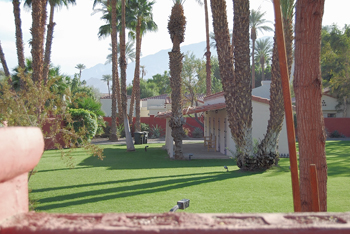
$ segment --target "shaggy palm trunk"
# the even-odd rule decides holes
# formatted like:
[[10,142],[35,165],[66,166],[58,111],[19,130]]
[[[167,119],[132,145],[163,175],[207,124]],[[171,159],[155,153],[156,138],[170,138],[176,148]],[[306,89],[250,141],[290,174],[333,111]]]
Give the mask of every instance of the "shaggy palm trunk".
[[13,0],[13,5],[15,21],[16,33],[16,41],[17,55],[19,68],[20,67],[24,69],[25,67],[25,61],[23,43],[23,36],[21,26],[20,7],[20,2],[17,0]]
[[277,150],[276,148],[278,144],[279,135],[282,128],[284,117],[284,103],[280,71],[276,38],[276,34],[274,38],[274,43],[272,59],[271,77],[270,96],[270,118],[268,122],[267,131],[263,139],[260,143],[258,147],[258,162],[260,168],[266,169],[271,167],[275,162],[277,155]]
[[134,106],[135,102],[135,77],[132,83],[132,91],[130,104],[129,111],[129,116],[128,114],[129,122],[132,123],[133,123]]
[[238,166],[245,170],[252,170],[256,168],[256,160],[253,156],[252,125],[252,91],[250,71],[250,60],[249,37],[249,0],[234,0],[234,24],[235,32],[234,36],[235,48],[234,58],[235,68],[235,80],[233,88],[235,95],[235,106],[236,110],[235,114],[236,118],[235,131],[235,139],[239,154],[237,161]]
[[[111,8],[112,12],[111,13],[111,22],[112,30],[111,34],[112,50],[112,105],[111,109],[112,115],[112,120],[109,140],[113,142],[114,142],[118,141],[118,137],[116,128],[117,118],[117,102],[116,104],[117,98],[117,87],[119,87],[118,74],[117,50],[117,34],[116,17],[117,19],[116,12],[116,8],[117,0],[111,0],[112,7]],[[107,81],[108,90],[109,88],[109,82]]]
[[183,123],[182,108],[182,89],[181,91],[182,82],[181,73],[183,64],[182,63],[183,55],[180,51],[180,45],[184,40],[184,36],[186,21],[184,14],[183,7],[180,3],[175,3],[172,9],[170,19],[168,23],[168,29],[173,45],[172,51],[169,52],[170,66],[170,83],[172,91],[171,95],[172,103],[172,115],[169,124],[172,130],[172,136],[175,142],[175,146],[174,155],[175,159],[183,159],[182,144],[182,139],[185,135],[182,127]]
[[47,83],[50,65],[51,50],[53,38],[53,34],[55,23],[54,21],[53,23],[54,13],[54,2],[53,4],[50,0],[50,15],[47,33],[45,51],[44,62],[43,75],[43,79],[45,84]]
[[142,40],[141,31],[141,19],[138,19],[138,23],[136,27],[136,57],[135,64],[134,79],[133,83],[132,96],[130,106],[129,116],[130,120],[129,119],[130,123],[132,120],[134,105],[134,99],[135,101],[135,110],[136,114],[135,129],[136,132],[141,131],[140,114],[140,65],[141,45]]
[[32,19],[33,21],[31,30],[32,34],[32,48],[31,52],[32,56],[32,70],[33,68],[32,78],[34,82],[41,83],[43,79],[43,45],[45,28],[46,12],[46,0],[38,0],[32,2]]
[[236,143],[237,135],[235,131],[237,129],[236,124],[236,114],[235,103],[236,93],[234,93],[234,89],[233,85],[235,78],[235,74],[233,64],[233,58],[232,47],[230,41],[230,36],[228,26],[226,11],[226,4],[225,0],[211,0],[211,5],[213,21],[213,25],[215,36],[216,41],[218,58],[219,62],[220,75],[222,79],[222,83],[224,92],[226,107],[228,117],[229,125],[234,140]]
[[210,43],[209,22],[208,11],[208,7],[207,0],[204,0],[205,17],[206,33],[206,50],[207,50],[205,54],[206,56],[206,94],[207,96],[211,94],[211,60]]
[[266,80],[265,79],[264,67],[265,61],[264,57],[263,55],[260,59],[260,61],[262,72],[262,81]]
[[127,67],[125,52],[126,54],[125,35],[125,25],[126,27],[125,20],[125,0],[122,0],[122,15],[121,24],[122,28],[121,32],[120,53],[120,57],[121,79],[121,90],[122,108],[122,112],[124,121],[124,125],[125,135],[126,139],[127,151],[135,151],[135,149],[130,131],[130,128],[127,113],[127,104],[126,83],[126,65]]
[[1,44],[1,40],[0,42],[0,58],[5,74],[6,77],[10,77],[10,74],[7,64],[4,53],[3,54],[3,50]]
[[[258,147],[259,167],[267,169],[278,162],[277,147],[280,133],[282,128],[284,117],[284,104],[280,70],[277,47],[276,38],[276,34],[274,38],[274,43],[272,59],[271,79],[270,94],[270,118],[268,122],[267,131],[264,138],[261,142]],[[287,55],[287,61],[289,76],[291,75],[291,68],[293,60],[293,22],[291,14],[290,16],[284,17],[284,27],[285,43]]]
[[299,154],[300,187],[302,211],[312,211],[312,193],[310,183],[310,164],[316,164],[318,180],[320,207],[320,211],[327,211],[327,168],[325,148],[325,142],[324,121],[322,113],[321,99],[322,95],[322,81],[320,65],[321,36],[322,20],[324,9],[324,0],[315,1],[303,0],[298,0],[296,4],[295,44],[295,74],[293,83],[294,87],[296,101],[298,130]]

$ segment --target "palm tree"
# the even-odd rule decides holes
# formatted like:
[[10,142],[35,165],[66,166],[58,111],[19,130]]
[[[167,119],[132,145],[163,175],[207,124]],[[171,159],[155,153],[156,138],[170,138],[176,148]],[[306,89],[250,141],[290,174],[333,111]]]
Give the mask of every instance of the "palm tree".
[[[48,0],[48,1],[50,5],[50,12],[48,28],[46,37],[46,41],[44,58],[43,79],[46,84],[48,80],[48,75],[50,67],[52,40],[53,42],[53,35],[54,27],[56,24],[54,21],[54,15],[55,9],[64,5],[64,6],[68,7],[69,3],[73,5],[76,4],[76,0]],[[29,7],[31,7],[33,0],[26,0],[24,4]]]
[[126,84],[126,66],[127,66],[126,62],[125,49],[126,51],[125,40],[125,33],[126,23],[125,16],[126,18],[125,9],[125,0],[122,0],[121,15],[121,30],[120,39],[121,37],[120,46],[120,58],[121,80],[121,89],[122,109],[124,121],[124,127],[126,139],[127,149],[127,151],[135,151],[135,148],[132,139],[130,131],[130,128],[127,113],[127,105]]
[[116,0],[107,1],[95,0],[93,6],[94,8],[97,2],[102,3],[103,8],[95,11],[102,11],[104,15],[100,18],[107,21],[107,25],[102,25],[99,29],[99,37],[104,37],[108,35],[111,35],[112,51],[112,108],[111,106],[112,117],[111,132],[109,140],[112,141],[118,141],[117,130],[116,123],[117,125],[117,110],[116,108],[118,103],[119,119],[120,121],[122,117],[122,104],[120,92],[120,87],[118,73],[118,63],[117,59],[118,49],[117,37],[118,25],[120,21],[117,17],[117,15],[120,15],[120,4],[118,4]]
[[12,3],[13,3],[14,13],[15,22],[16,30],[16,43],[17,51],[18,65],[22,68],[24,69],[25,67],[25,59],[23,45],[23,36],[21,26],[20,7],[20,1],[18,0],[13,0]]
[[235,99],[233,91],[233,83],[235,79],[235,73],[233,63],[233,57],[232,48],[228,26],[226,8],[226,0],[211,0],[211,6],[214,32],[219,63],[220,75],[222,80],[222,84],[225,95],[225,101],[226,105],[229,124],[233,138],[236,142],[237,134],[234,133],[236,129],[235,125],[236,121],[235,114]]
[[325,147],[324,119],[323,119],[321,103],[322,89],[322,82],[320,64],[321,39],[322,19],[324,11],[324,0],[317,1],[299,0],[296,3],[295,32],[295,73],[293,83],[296,101],[297,113],[299,150],[300,188],[301,206],[303,212],[307,212],[312,211],[313,201],[312,191],[310,187],[310,164],[315,164],[317,169],[320,209],[321,213],[327,211],[327,167]]
[[1,40],[0,42],[0,58],[4,71],[6,77],[10,77],[10,74],[7,64],[4,53],[3,54],[3,50],[1,44]]
[[170,69],[170,83],[172,91],[171,95],[172,105],[172,115],[169,124],[172,129],[172,136],[175,142],[175,146],[174,155],[175,159],[183,159],[182,144],[182,139],[184,135],[182,127],[182,96],[181,83],[182,85],[181,73],[183,64],[182,63],[183,55],[180,51],[180,45],[184,40],[185,29],[186,21],[184,14],[183,5],[184,0],[173,0],[174,4],[172,8],[170,18],[168,22],[168,29],[173,45],[172,51],[169,53],[170,63],[169,61]]
[[111,83],[109,83],[112,79],[112,75],[103,75],[102,77],[104,78],[100,79],[105,82],[107,82],[108,91],[109,97],[110,95],[110,85],[109,84]]
[[252,49],[252,88],[255,88],[255,57],[254,59],[255,53],[255,42],[257,38],[257,34],[259,30],[261,32],[268,31],[272,31],[273,29],[269,26],[266,25],[266,23],[270,23],[270,22],[264,19],[265,12],[260,12],[260,10],[252,10],[250,15],[249,18],[249,24],[251,29]]
[[81,79],[81,76],[82,70],[86,69],[86,66],[83,64],[78,64],[74,67],[79,70],[79,79]]
[[256,41],[255,59],[257,59],[260,63],[260,64],[262,71],[262,80],[265,80],[265,76],[264,71],[265,64],[271,58],[271,54],[272,44],[268,37],[265,39],[261,39]]
[[234,52],[235,78],[233,84],[233,93],[235,97],[235,115],[236,121],[234,127],[234,136],[239,154],[237,161],[238,166],[243,169],[250,170],[256,168],[255,159],[251,158],[253,154],[252,125],[252,102],[250,74],[249,35],[249,0],[234,0],[234,27],[235,33],[233,34],[234,48]]
[[[154,2],[148,2],[148,0],[129,0],[129,6],[134,15],[129,15],[135,17],[131,22],[130,27],[135,31],[136,35],[136,59],[134,76],[133,87],[133,92],[135,97],[136,107],[136,114],[135,131],[141,131],[140,114],[140,64],[141,48],[142,38],[145,33],[151,31],[155,31],[158,29],[157,24],[153,20],[152,7],[153,9]],[[130,105],[130,109],[129,113],[131,119],[132,118],[133,106],[134,102],[132,98]]]
[[[130,38],[126,44],[126,56],[127,64],[130,60],[130,62],[134,62],[136,57],[136,54],[134,44],[135,46],[134,40],[131,39]],[[112,53],[108,55],[107,55],[106,59],[107,59],[105,63],[106,64],[112,63]],[[117,51],[120,51],[120,44],[118,43],[117,47]],[[112,51],[112,46],[110,43],[110,47],[109,50]]]
[[32,56],[32,67],[33,69],[32,78],[34,82],[41,83],[43,79],[43,59],[44,45],[43,47],[45,29],[46,15],[46,6],[47,0],[36,0],[38,1],[33,1],[32,6],[32,26],[31,30],[32,34],[32,48],[31,52]]
[[[274,163],[278,162],[277,153],[277,148],[279,135],[282,128],[284,117],[284,102],[282,90],[281,76],[280,71],[276,38],[275,34],[274,40],[272,58],[271,76],[270,97],[270,117],[268,122],[267,131],[263,139],[260,143],[258,147],[258,158],[260,168],[267,168],[271,167]],[[284,25],[285,42],[287,54],[287,58],[289,75],[290,76],[291,72],[291,68],[293,60],[292,46],[294,37],[293,36],[293,25],[294,5],[294,0],[286,0],[281,2]]]
[[76,0],[49,0],[50,8],[50,12],[49,21],[46,39],[45,51],[44,60],[44,65],[43,78],[45,83],[47,83],[51,59],[51,50],[53,38],[53,33],[54,27],[56,23],[53,21],[55,8],[60,7],[64,5],[68,8],[68,3],[72,4],[72,5],[76,4]]

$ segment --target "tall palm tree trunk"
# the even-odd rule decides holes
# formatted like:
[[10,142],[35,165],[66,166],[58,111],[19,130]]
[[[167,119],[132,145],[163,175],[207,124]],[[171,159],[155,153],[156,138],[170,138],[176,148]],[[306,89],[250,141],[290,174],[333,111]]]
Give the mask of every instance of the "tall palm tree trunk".
[[135,124],[135,130],[136,132],[141,131],[140,114],[140,65],[141,45],[142,38],[141,33],[141,19],[138,18],[136,29],[136,52],[135,67],[133,85],[131,100],[129,112],[129,122],[133,123],[132,122],[133,118],[134,104],[135,104],[136,119]]
[[255,45],[256,37],[257,36],[253,37],[253,33],[251,37],[252,39],[252,82],[251,80],[252,84],[252,89],[256,88],[255,87]]
[[182,127],[183,123],[182,106],[182,88],[181,90],[182,82],[181,73],[183,65],[182,63],[183,55],[180,50],[180,44],[184,41],[184,37],[186,21],[182,4],[176,2],[172,8],[169,22],[168,23],[168,30],[172,40],[173,46],[172,50],[169,54],[170,76],[170,83],[172,91],[171,95],[172,109],[172,115],[168,125],[172,128],[172,136],[174,140],[175,144],[174,155],[175,159],[184,159],[182,148],[182,138],[185,136]]
[[270,118],[268,122],[267,131],[263,139],[260,143],[258,147],[259,150],[258,155],[259,167],[267,169],[271,167],[275,162],[277,155],[277,149],[276,149],[280,132],[281,131],[284,118],[284,102],[282,88],[280,69],[279,63],[277,46],[276,39],[276,34],[274,38],[274,43],[272,59],[271,77],[270,96]]
[[21,26],[20,8],[20,4],[19,0],[13,0],[12,3],[13,3],[14,15],[15,19],[16,35],[16,42],[17,54],[19,68],[20,67],[24,69],[25,67],[25,60],[23,44],[23,36]]
[[45,28],[46,12],[46,0],[38,0],[32,2],[32,18],[33,20],[31,32],[32,32],[32,48],[31,52],[32,56],[32,70],[33,68],[32,78],[34,82],[41,83],[43,79],[43,45]]
[[236,109],[235,139],[239,153],[239,158],[237,159],[237,163],[242,169],[249,170],[255,169],[256,165],[256,159],[251,157],[253,154],[252,127],[252,88],[250,72],[250,59],[249,36],[249,0],[234,0],[234,24],[235,32],[234,36],[235,50],[234,56],[235,70],[235,77],[233,89],[235,96],[234,104]]
[[51,50],[53,38],[53,34],[55,23],[54,21],[53,23],[54,15],[54,9],[55,11],[54,2],[53,4],[50,0],[50,12],[49,21],[46,39],[45,52],[44,60],[43,77],[44,82],[46,85],[48,78],[48,76],[50,65]]
[[135,106],[136,116],[135,127],[136,131],[141,131],[140,112],[140,65],[141,45],[142,41],[141,30],[141,22],[139,18],[138,22],[138,26],[136,28],[136,55],[135,74],[135,97],[136,101]]
[[0,42],[0,58],[5,74],[6,77],[10,77],[10,74],[7,64],[4,53],[3,54],[3,50],[1,44],[1,40]]
[[206,58],[206,94],[207,96],[211,94],[211,60],[210,43],[209,20],[208,11],[208,7],[207,0],[204,0],[205,17],[206,35],[206,54],[205,52]]
[[[116,21],[117,23],[116,8],[117,0],[111,0],[111,25],[112,29],[111,33],[112,51],[112,105],[111,109],[112,113],[112,117],[111,130],[109,140],[113,142],[114,142],[118,141],[117,128],[116,130],[117,116],[117,102],[116,104],[117,98],[117,87],[119,87],[118,74],[117,48],[117,28]],[[107,80],[108,89],[109,91],[109,84]],[[119,100],[118,103],[120,103]]]
[[[270,96],[270,118],[268,122],[267,131],[263,139],[258,146],[259,168],[270,168],[274,163],[278,162],[277,153],[277,147],[280,133],[282,128],[284,117],[284,102],[282,88],[281,78],[278,54],[276,39],[276,34],[274,37],[274,43],[272,59],[271,77]],[[290,15],[284,15],[283,20],[285,40],[285,44],[287,55],[287,61],[289,76],[291,75],[291,69],[293,61],[293,38],[294,40],[293,31],[293,11],[289,8]],[[294,4],[291,0],[290,6],[283,6],[288,7],[294,8]]]
[[133,123],[134,108],[135,104],[134,106],[135,102],[135,76],[132,83],[132,92],[131,96],[130,100],[131,98],[129,109],[129,113],[128,117],[129,119],[129,123]]
[[322,20],[324,9],[324,0],[315,1],[303,0],[297,0],[296,6],[295,43],[295,73],[293,83],[296,101],[298,129],[299,155],[300,185],[302,211],[312,211],[312,195],[310,183],[310,164],[316,164],[318,180],[320,207],[320,211],[327,211],[327,168],[325,148],[325,144],[324,121],[322,113],[321,99],[322,95],[322,81],[320,65],[321,38]]
[[[223,0],[211,0],[211,6],[212,10],[214,31],[217,44],[217,48],[219,61],[220,74],[222,78],[223,89],[225,93],[225,100],[227,113],[232,136],[236,144],[238,154],[237,163],[240,168],[247,169],[254,169],[254,160],[249,161],[253,151],[251,126],[252,118],[251,90],[250,81],[250,71],[249,62],[250,58],[249,51],[249,1],[245,0],[234,0],[235,18],[235,22],[234,26],[235,30],[234,38],[235,48],[235,71],[233,65],[234,61],[232,51],[226,13],[226,2]],[[238,34],[241,36],[236,36]]]
[[126,50],[125,41],[125,29],[126,25],[125,20],[125,0],[122,0],[122,15],[121,24],[122,28],[121,33],[120,52],[120,57],[121,79],[121,92],[122,106],[122,110],[124,122],[124,127],[126,139],[127,151],[135,151],[135,148],[133,143],[132,140],[128,118],[127,113],[127,105],[126,84],[126,66],[127,66],[125,54],[125,48]]

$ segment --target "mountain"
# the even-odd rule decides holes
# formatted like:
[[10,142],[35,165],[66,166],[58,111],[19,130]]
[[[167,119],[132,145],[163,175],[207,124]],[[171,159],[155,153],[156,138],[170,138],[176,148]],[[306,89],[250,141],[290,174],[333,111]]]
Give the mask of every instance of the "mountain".
[[[152,55],[145,56],[140,59],[140,64],[145,66],[146,74],[144,78],[146,80],[157,74],[163,74],[165,70],[169,70],[169,57],[168,52],[172,50],[170,49],[166,50],[162,50]],[[101,93],[107,93],[108,91],[107,86],[105,82],[101,81],[103,75],[112,73],[112,69],[111,64],[98,64],[90,68],[83,70],[81,79],[86,81],[88,86],[92,86],[99,89]],[[204,42],[197,43],[183,46],[181,48],[182,53],[186,54],[187,52],[192,53],[198,58],[204,59],[206,43]],[[127,72],[127,84],[131,84],[134,77],[135,63],[133,62],[128,64],[126,74]],[[216,52],[214,49],[212,52],[212,56],[216,56]]]

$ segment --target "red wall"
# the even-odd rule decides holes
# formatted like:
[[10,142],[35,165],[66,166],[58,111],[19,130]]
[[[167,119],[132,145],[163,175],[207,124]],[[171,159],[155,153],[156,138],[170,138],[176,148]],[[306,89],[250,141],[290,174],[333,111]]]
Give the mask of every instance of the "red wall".
[[[141,123],[143,123],[148,124],[150,128],[157,125],[163,129],[165,132],[166,126],[166,119],[162,118],[157,118],[153,115],[149,116],[151,117],[141,117]],[[186,117],[186,122],[184,125],[185,128],[189,128],[190,129],[190,133],[189,136],[191,136],[191,132],[197,127],[201,128],[203,131],[203,127],[202,127],[193,119],[189,117]],[[111,121],[111,117],[103,117],[106,122],[108,122],[109,125],[111,125],[112,119]],[[134,124],[136,120],[135,116],[133,119],[133,128],[131,131],[133,134],[134,130]],[[203,123],[203,118],[201,120]]]
[[325,126],[329,134],[336,130],[340,133],[346,136],[346,137],[350,137],[350,118],[324,118]]

